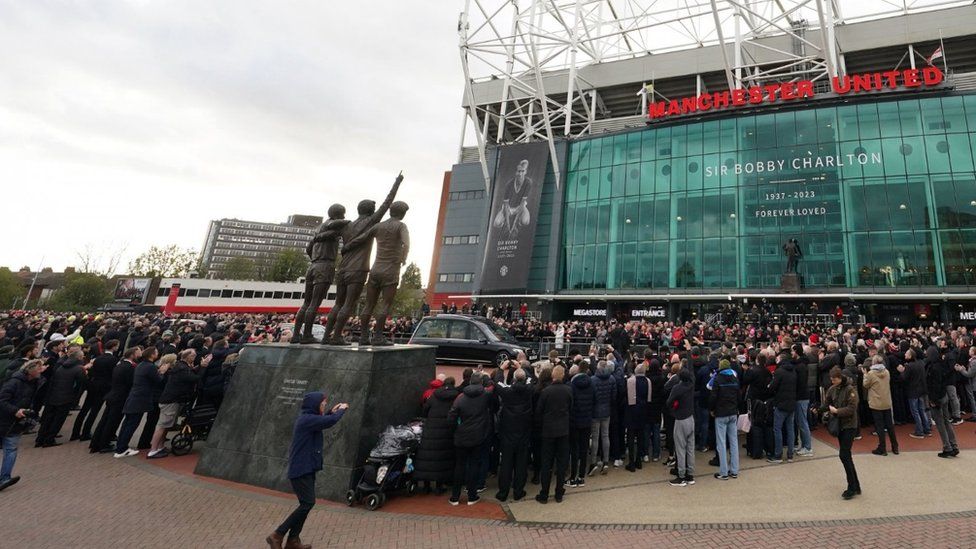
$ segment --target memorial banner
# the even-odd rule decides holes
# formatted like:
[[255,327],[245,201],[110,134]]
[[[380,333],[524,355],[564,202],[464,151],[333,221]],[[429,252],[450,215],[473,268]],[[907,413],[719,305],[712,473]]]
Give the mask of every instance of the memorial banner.
[[542,187],[548,162],[548,146],[544,141],[501,148],[494,181],[485,254],[480,286],[483,292],[502,290],[520,290],[526,288],[535,235]]

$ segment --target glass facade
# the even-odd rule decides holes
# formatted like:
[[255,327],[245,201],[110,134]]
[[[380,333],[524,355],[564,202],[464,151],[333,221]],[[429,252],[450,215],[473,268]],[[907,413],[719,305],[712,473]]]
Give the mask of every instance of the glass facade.
[[631,289],[709,293],[718,290],[778,290],[786,262],[782,246],[790,238],[798,238],[804,254],[799,267],[806,288],[828,291],[849,287],[884,293],[896,288],[976,287],[976,94],[849,104],[745,115],[717,120],[655,128],[577,141],[570,145],[564,212],[562,290],[627,290]]

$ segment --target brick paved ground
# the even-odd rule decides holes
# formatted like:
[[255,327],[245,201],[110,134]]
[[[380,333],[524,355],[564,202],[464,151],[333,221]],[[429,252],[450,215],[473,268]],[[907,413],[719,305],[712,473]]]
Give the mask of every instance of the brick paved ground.
[[[282,497],[225,484],[212,483],[153,466],[140,459],[120,460],[88,454],[78,443],[38,451],[25,444],[16,470],[25,480],[0,495],[0,548],[78,548],[103,547],[146,548],[195,547],[261,548],[264,536],[290,511],[293,503]],[[458,547],[459,543],[477,543],[486,547],[557,547],[578,546],[611,547],[657,546],[668,547],[886,547],[976,547],[976,511],[903,519],[892,518],[842,522],[769,524],[586,527],[521,525],[495,520],[424,516],[366,511],[336,506],[319,506],[311,513],[304,538],[315,547]],[[832,500],[796,502],[810,507],[812,512],[830,506],[858,504]],[[743,512],[748,521],[762,521]],[[747,509],[749,501],[736,502]]]

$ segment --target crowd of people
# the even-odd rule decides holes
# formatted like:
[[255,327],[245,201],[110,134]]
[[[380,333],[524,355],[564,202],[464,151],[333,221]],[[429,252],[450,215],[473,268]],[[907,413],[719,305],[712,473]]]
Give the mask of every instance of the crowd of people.
[[[498,500],[525,498],[528,482],[540,484],[539,502],[560,501],[567,490],[585,484],[587,477],[619,469],[633,471],[660,460],[672,471],[672,486],[688,486],[696,483],[696,452],[713,452],[714,478],[732,480],[740,475],[739,436],[746,430],[745,455],[778,464],[814,454],[809,431],[820,426],[838,437],[848,482],[844,498],[861,493],[850,449],[865,427],[872,426],[878,455],[900,452],[894,425],[913,424],[912,437],[927,438],[938,432],[943,447],[938,456],[950,459],[960,452],[953,432],[976,407],[976,351],[968,329],[938,326],[892,329],[870,326],[771,325],[692,322],[536,321],[513,310],[511,317],[493,315],[494,321],[525,342],[551,333],[555,343],[547,359],[530,365],[521,355],[492,371],[466,369],[461,379],[438,376],[424,394],[422,413],[426,421],[416,463],[416,478],[439,490],[452,489],[451,504],[460,504],[463,488],[469,504],[477,502],[490,474],[498,474]],[[291,315],[60,314],[24,311],[0,313],[0,435],[3,445],[0,491],[20,480],[12,474],[22,435],[36,431],[35,447],[58,447],[64,440],[87,442],[90,451],[125,458],[144,452],[151,460],[167,457],[166,436],[187,403],[195,399],[219,408],[243,344],[289,341]],[[390,319],[388,331],[410,334],[415,319]],[[72,412],[77,412],[69,433],[60,433]]]
[[531,364],[522,355],[491,372],[466,368],[460,380],[442,375],[432,381],[423,396],[424,427],[414,477],[443,492],[451,486],[450,504],[459,505],[463,489],[469,505],[478,502],[489,474],[498,474],[497,500],[525,498],[528,482],[539,485],[538,502],[562,501],[566,490],[585,485],[586,477],[618,469],[634,472],[650,462],[661,462],[670,469],[672,486],[683,487],[696,484],[696,452],[712,452],[713,478],[723,481],[739,478],[740,432],[745,431],[746,457],[779,465],[814,455],[810,431],[820,426],[837,438],[848,484],[841,497],[850,499],[862,493],[852,456],[852,445],[868,427],[879,440],[873,453],[880,456],[900,453],[894,425],[914,424],[913,438],[930,438],[934,427],[942,443],[941,459],[959,456],[954,429],[963,423],[963,413],[976,411],[976,349],[967,328],[926,327],[891,329],[870,326],[822,328],[818,326],[769,327],[708,325],[704,323],[558,323],[556,328],[580,330],[591,342],[590,346],[550,352],[548,359]]

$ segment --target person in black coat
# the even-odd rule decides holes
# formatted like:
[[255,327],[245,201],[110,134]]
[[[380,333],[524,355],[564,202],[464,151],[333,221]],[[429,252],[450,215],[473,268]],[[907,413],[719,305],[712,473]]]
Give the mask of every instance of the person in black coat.
[[87,382],[87,370],[91,367],[91,363],[83,364],[84,352],[79,348],[71,351],[59,364],[50,379],[43,414],[34,447],[51,447],[60,445],[55,439],[63,426],[72,408],[77,402],[80,394]]
[[452,481],[455,464],[455,454],[453,438],[454,424],[448,420],[448,415],[455,399],[459,396],[459,392],[455,387],[455,378],[449,377],[443,381],[443,386],[435,390],[430,397],[424,402],[422,415],[424,419],[420,445],[414,461],[415,469],[413,478],[418,481],[425,481],[427,492],[431,487],[431,482],[435,482],[439,494],[444,492],[443,486]]
[[155,361],[158,357],[158,352],[154,346],[149,346],[143,351],[142,360],[133,372],[133,384],[122,410],[124,417],[116,442],[115,453],[116,458],[126,457],[137,455],[139,451],[130,449],[128,445],[144,414],[151,413],[154,409],[158,410],[157,404],[157,395],[163,382],[163,374],[167,371],[156,367]]
[[569,434],[570,418],[573,402],[573,395],[571,387],[564,383],[565,367],[557,366],[552,369],[552,383],[541,392],[533,414],[540,421],[541,427],[541,487],[536,499],[539,503],[547,504],[552,476],[553,463],[555,463],[556,476],[555,499],[557,503],[562,501],[565,490],[565,481],[569,457]]
[[527,374],[525,369],[519,368],[515,371],[512,385],[496,385],[494,389],[500,401],[499,435],[501,448],[501,457],[498,473],[498,491],[495,498],[504,502],[508,496],[510,487],[514,489],[513,496],[516,501],[520,500],[525,496],[533,409],[533,388],[527,384]]
[[125,350],[122,358],[113,369],[110,388],[105,397],[105,411],[95,429],[89,446],[91,453],[102,453],[115,452],[110,443],[111,439],[117,432],[123,416],[123,408],[131,390],[136,363],[141,359],[142,353],[141,347],[133,347]]
[[483,447],[487,440],[491,430],[492,396],[484,387],[481,372],[473,372],[469,380],[469,384],[456,399],[448,415],[448,420],[457,424],[454,432],[455,464],[452,494],[450,501],[451,505],[459,505],[462,482],[467,490],[468,505],[473,505],[480,499],[477,493]]
[[627,378],[625,388],[626,407],[624,417],[624,426],[627,432],[628,462],[626,468],[630,473],[642,468],[642,458],[647,452],[647,443],[645,439],[646,424],[649,417],[650,402],[653,394],[649,383],[646,377],[646,367],[643,362],[636,368],[633,376]]
[[794,456],[794,444],[795,440],[794,419],[796,407],[796,394],[797,384],[795,367],[792,360],[782,354],[777,356],[779,362],[769,386],[769,391],[772,396],[774,409],[773,414],[774,456],[767,460],[773,463],[781,463],[783,455],[783,429],[785,425],[786,431],[787,461],[792,460]]
[[103,405],[105,396],[111,388],[112,373],[119,360],[117,353],[119,345],[118,340],[109,340],[104,345],[105,352],[93,360],[91,368],[88,373],[89,377],[84,403],[74,422],[70,440],[89,441],[92,437],[92,427]]
[[749,358],[743,365],[742,385],[746,387],[746,398],[748,405],[751,428],[747,437],[748,441],[749,455],[752,459],[761,459],[773,455],[774,439],[772,429],[772,423],[767,403],[770,398],[768,387],[772,379],[772,375],[767,367],[767,355],[758,355],[752,363]]
[[949,405],[949,395],[946,388],[952,381],[954,373],[951,366],[944,360],[937,347],[931,346],[926,349],[925,356],[926,388],[927,388],[930,410],[941,440],[943,449],[938,455],[943,458],[956,456],[960,453],[955,435]]
[[17,456],[17,450],[24,427],[23,421],[32,410],[31,405],[39,384],[43,383],[42,373],[47,367],[43,361],[31,360],[26,363],[7,380],[0,388],[0,440],[3,448],[2,465],[0,465],[0,490],[6,489],[19,481],[20,477],[12,475]]
[[897,368],[903,383],[905,395],[908,400],[908,406],[915,424],[915,431],[908,436],[921,439],[931,434],[931,423],[926,410],[925,401],[927,390],[926,384],[925,365],[924,361],[916,359],[916,349],[908,349],[905,353],[905,364],[898,365]]
[[573,393],[573,406],[571,415],[570,436],[570,486],[585,486],[584,477],[587,471],[587,461],[596,399],[595,386],[589,374],[589,364],[583,360],[577,367],[578,371],[569,382]]

